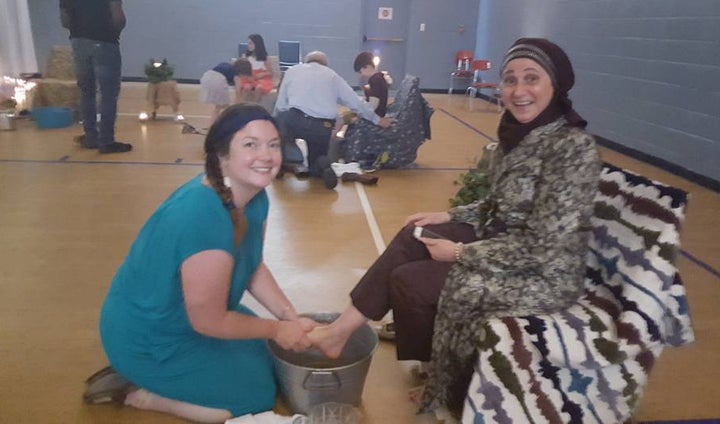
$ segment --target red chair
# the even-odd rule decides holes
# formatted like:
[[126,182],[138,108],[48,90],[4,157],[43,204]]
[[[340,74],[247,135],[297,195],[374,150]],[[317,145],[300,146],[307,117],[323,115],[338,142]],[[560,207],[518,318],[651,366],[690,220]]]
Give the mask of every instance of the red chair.
[[456,80],[460,80],[468,82],[471,82],[474,74],[471,68],[471,63],[473,59],[473,52],[468,50],[460,50],[455,55],[455,60],[456,68],[450,75],[450,84],[448,94],[452,94]]
[[[491,62],[488,60],[473,60],[470,65],[473,72],[473,76],[471,84],[467,88],[466,94],[475,97],[479,92],[482,97],[486,97],[491,102],[495,101],[500,109],[502,108],[499,85],[495,83],[484,82],[481,77],[481,73],[491,69]],[[486,96],[482,96],[482,91],[483,89],[491,90],[492,95]]]

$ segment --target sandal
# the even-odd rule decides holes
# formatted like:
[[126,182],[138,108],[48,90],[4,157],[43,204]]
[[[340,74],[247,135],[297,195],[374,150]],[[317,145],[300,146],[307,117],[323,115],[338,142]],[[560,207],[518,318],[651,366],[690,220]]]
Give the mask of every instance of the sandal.
[[341,178],[343,182],[359,182],[366,185],[373,185],[377,184],[379,178],[376,176],[347,172],[343,173]]
[[106,367],[88,378],[86,388],[83,397],[84,403],[94,405],[108,403],[114,403],[120,405],[124,404],[125,399],[129,393],[137,389],[137,386],[118,374],[110,367]]
[[394,322],[388,322],[381,325],[377,330],[379,338],[386,341],[394,341],[396,337],[394,326]]
[[411,369],[410,373],[414,381],[416,381],[420,384],[425,384],[429,378],[429,374],[424,363],[421,362],[420,365],[416,366]]
[[86,385],[90,385],[92,384],[99,379],[109,374],[114,373],[115,373],[114,369],[110,366],[107,366],[96,372],[89,377],[85,380]]

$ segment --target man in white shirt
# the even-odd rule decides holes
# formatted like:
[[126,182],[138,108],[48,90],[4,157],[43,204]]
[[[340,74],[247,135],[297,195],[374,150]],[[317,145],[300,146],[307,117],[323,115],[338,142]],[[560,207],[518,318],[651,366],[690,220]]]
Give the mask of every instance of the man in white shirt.
[[364,118],[383,128],[389,127],[392,122],[389,118],[376,115],[371,105],[360,99],[349,84],[333,70],[327,66],[328,62],[326,54],[317,50],[307,54],[303,63],[293,66],[286,71],[281,84],[275,108],[276,116],[283,143],[283,161],[288,168],[303,162],[302,154],[295,143],[295,139],[303,139],[307,142],[309,172],[311,176],[322,178],[327,188],[332,189],[337,185],[337,179],[330,166],[330,161],[327,157],[331,134],[338,111],[338,104],[345,106]]

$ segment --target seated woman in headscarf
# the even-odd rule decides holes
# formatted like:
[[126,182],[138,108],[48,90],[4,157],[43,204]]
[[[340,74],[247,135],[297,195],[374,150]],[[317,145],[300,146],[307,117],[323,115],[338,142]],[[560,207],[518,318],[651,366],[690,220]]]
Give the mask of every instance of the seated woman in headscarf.
[[[481,337],[482,322],[490,318],[550,313],[570,306],[582,293],[591,216],[601,168],[594,138],[585,131],[586,122],[573,109],[568,93],[574,83],[574,73],[569,59],[560,47],[545,39],[522,38],[516,41],[506,54],[501,67],[501,97],[506,109],[502,116],[498,131],[500,149],[491,173],[489,194],[483,200],[443,212],[421,212],[408,217],[404,226],[351,292],[351,304],[334,323],[314,329],[308,336],[329,358],[339,356],[352,331],[369,320],[380,320],[389,310],[393,310],[398,359],[430,361],[429,374],[420,406],[422,412],[443,406],[459,414],[471,375],[474,356]],[[442,238],[413,237],[414,227],[425,227]]]

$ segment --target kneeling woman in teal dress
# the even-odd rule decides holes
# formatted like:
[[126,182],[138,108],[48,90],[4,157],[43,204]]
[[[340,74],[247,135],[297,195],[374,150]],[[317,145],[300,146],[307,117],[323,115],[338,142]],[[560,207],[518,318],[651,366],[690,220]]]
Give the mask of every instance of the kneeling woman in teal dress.
[[[210,129],[205,142],[205,172],[186,183],[163,202],[143,227],[113,281],[101,311],[100,330],[103,345],[111,366],[88,378],[85,402],[96,403],[113,400],[142,409],[165,412],[198,422],[222,422],[230,417],[270,410],[274,407],[276,391],[272,360],[265,341],[271,339],[284,348],[299,351],[311,346],[306,334],[316,323],[299,317],[263,261],[264,228],[269,206],[265,187],[272,183],[281,165],[280,139],[273,118],[260,106],[239,104],[228,108]],[[261,319],[239,302],[247,290],[278,319]]]

